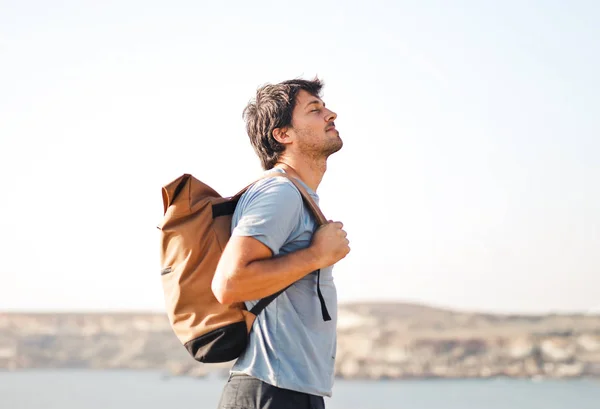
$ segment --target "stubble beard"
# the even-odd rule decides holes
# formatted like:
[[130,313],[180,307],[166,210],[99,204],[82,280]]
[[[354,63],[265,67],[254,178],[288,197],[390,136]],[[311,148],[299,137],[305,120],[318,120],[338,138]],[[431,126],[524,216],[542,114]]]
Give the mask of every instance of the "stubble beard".
[[305,155],[313,160],[326,159],[331,155],[339,151],[343,146],[343,142],[339,135],[338,131],[336,138],[328,138],[320,143],[311,142],[318,138],[314,137],[311,137],[311,133],[306,131],[299,131],[295,131],[301,136],[300,141],[300,151]]

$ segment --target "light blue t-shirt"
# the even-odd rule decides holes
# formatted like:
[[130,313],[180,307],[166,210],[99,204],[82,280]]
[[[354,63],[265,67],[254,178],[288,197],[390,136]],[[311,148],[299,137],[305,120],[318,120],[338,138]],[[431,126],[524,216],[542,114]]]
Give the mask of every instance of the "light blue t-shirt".
[[[331,320],[324,321],[317,292],[317,273],[311,273],[292,285],[263,310],[257,317],[249,336],[249,344],[232,368],[232,373],[243,373],[278,387],[320,396],[331,396],[334,378],[334,367],[336,348],[337,297],[331,267],[321,269],[320,286]],[[232,219],[232,236],[252,236],[270,248],[274,256],[286,254],[309,246],[317,225],[308,207],[304,205],[301,195],[292,182],[282,177],[261,179],[240,198]],[[318,203],[318,195],[300,181],[314,200]],[[245,302],[248,309],[252,308],[259,300]],[[271,172],[284,172],[280,168]]]

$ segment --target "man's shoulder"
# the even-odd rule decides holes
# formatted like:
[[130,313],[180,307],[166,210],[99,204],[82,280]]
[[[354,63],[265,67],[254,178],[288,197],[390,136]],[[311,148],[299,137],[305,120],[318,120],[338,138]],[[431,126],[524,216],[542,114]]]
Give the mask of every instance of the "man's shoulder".
[[291,234],[299,228],[302,218],[303,205],[301,195],[292,182],[283,177],[270,177],[261,179],[248,189],[241,197],[234,211],[232,221],[232,234],[240,236],[248,236],[255,237],[272,250],[273,254],[278,254],[283,245],[285,245]]
[[292,181],[285,177],[279,176],[277,172],[271,172],[268,176],[258,180],[243,194],[241,198],[242,202],[245,202],[257,200],[273,200],[279,202],[283,202],[301,200],[302,198],[300,193]]

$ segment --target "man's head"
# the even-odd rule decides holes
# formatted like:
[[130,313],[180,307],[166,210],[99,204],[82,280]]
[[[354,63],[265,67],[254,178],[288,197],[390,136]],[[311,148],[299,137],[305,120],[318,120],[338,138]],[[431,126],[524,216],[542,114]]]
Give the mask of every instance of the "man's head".
[[324,84],[318,79],[310,81],[297,79],[287,81],[277,84],[268,84],[258,89],[255,100],[251,101],[245,109],[243,114],[250,141],[261,161],[264,170],[272,169],[282,156],[289,155],[302,155],[312,159],[325,158],[342,148],[342,142],[333,122],[337,115],[325,107],[319,95]]

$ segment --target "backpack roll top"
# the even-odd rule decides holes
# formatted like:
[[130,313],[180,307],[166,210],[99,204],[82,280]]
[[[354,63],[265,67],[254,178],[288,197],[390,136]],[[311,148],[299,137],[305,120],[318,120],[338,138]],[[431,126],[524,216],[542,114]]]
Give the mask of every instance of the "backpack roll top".
[[[179,198],[180,205],[185,205],[186,200],[181,193],[181,192],[188,182],[191,177],[189,174],[185,174],[166,185],[162,189],[162,195],[164,211],[162,212],[166,215],[167,211],[176,198]],[[189,198],[189,194],[188,192],[187,198]]]
[[161,277],[167,314],[173,330],[180,341],[196,360],[208,363],[229,361],[239,356],[246,346],[248,334],[255,317],[246,310],[243,303],[224,305],[218,302],[212,291],[211,284],[221,255],[230,235],[232,213],[236,206],[231,200],[222,197],[210,187],[191,176],[186,174],[163,187],[164,217],[160,225]]

